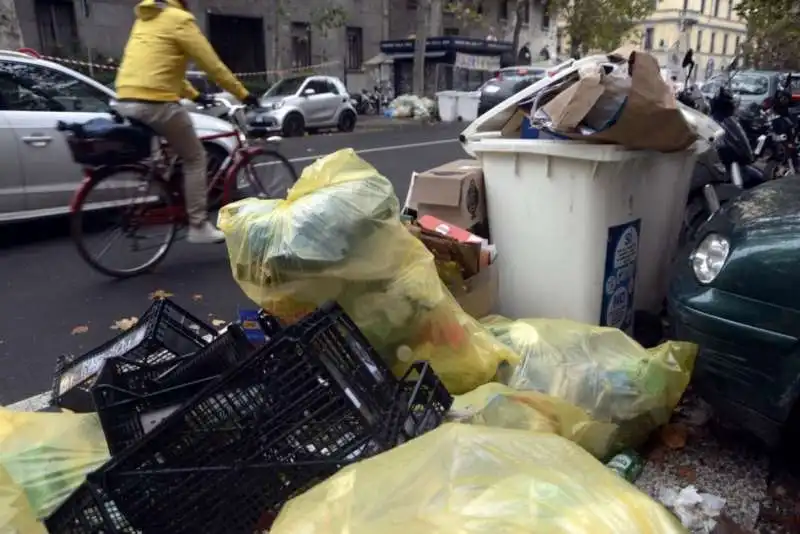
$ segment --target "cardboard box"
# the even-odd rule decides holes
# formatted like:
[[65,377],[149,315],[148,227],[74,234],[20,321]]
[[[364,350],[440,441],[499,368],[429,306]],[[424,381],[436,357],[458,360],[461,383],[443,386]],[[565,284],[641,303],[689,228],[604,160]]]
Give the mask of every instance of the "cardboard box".
[[478,160],[463,159],[454,161],[424,172],[416,174],[409,195],[409,206],[417,211],[418,216],[431,215],[462,228],[470,228],[486,221],[486,212],[482,169]]
[[482,269],[479,273],[465,281],[465,291],[454,293],[454,297],[466,313],[479,320],[493,312],[498,291],[498,275],[496,267],[492,264]]

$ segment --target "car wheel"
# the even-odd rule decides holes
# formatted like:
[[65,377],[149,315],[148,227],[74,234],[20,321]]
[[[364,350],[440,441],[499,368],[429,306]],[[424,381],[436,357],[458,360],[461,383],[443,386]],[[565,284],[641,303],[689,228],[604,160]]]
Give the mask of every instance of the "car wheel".
[[283,122],[282,132],[285,137],[297,137],[302,136],[305,132],[305,124],[303,116],[296,112],[293,112],[286,116]]
[[354,113],[350,110],[346,110],[341,113],[338,124],[338,130],[342,132],[351,132],[355,129],[356,121],[356,117]]

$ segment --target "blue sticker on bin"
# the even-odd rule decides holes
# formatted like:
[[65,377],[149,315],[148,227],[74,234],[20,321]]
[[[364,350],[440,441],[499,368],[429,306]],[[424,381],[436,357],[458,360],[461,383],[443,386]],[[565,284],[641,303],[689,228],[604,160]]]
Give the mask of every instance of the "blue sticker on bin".
[[634,309],[633,308],[641,219],[637,219],[627,223],[609,228],[603,282],[603,291],[599,325],[614,327],[632,335]]
[[261,328],[258,318],[258,310],[239,310],[239,320],[243,330],[249,340],[256,342],[263,343],[266,338],[265,334]]

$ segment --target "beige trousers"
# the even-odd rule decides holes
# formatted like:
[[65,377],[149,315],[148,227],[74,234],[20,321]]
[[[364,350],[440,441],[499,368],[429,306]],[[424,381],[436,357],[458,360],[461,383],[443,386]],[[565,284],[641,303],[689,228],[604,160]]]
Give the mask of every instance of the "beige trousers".
[[181,158],[184,177],[184,193],[188,218],[191,225],[201,225],[208,220],[207,205],[207,184],[206,153],[195,131],[188,111],[178,103],[161,103],[124,101],[116,103],[115,108],[121,115],[135,119],[151,127],[157,134],[165,139],[173,151]]

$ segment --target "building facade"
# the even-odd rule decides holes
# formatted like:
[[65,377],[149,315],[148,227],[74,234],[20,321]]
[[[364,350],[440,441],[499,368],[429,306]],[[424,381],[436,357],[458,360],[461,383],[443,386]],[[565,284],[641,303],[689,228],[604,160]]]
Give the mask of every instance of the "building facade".
[[[371,56],[379,53],[381,41],[389,37],[389,0],[324,0],[312,2],[293,0],[190,0],[189,4],[200,26],[228,66],[236,72],[276,71],[276,76],[288,70],[324,64],[324,71],[334,75],[358,78],[362,71],[362,63]],[[134,8],[139,0],[16,0],[16,8],[25,45],[48,55],[94,62],[120,58],[134,19]]]
[[[656,9],[651,15],[636,26],[634,44],[651,53],[656,57],[663,68],[671,70],[673,75],[680,77],[680,63],[685,52],[692,48],[697,66],[694,78],[700,80],[707,79],[728,65],[736,55],[746,37],[746,22],[740,19],[734,9],[737,0],[656,0]],[[569,51],[568,39],[562,21],[558,39],[558,51]]]

